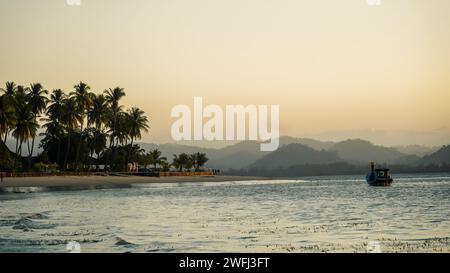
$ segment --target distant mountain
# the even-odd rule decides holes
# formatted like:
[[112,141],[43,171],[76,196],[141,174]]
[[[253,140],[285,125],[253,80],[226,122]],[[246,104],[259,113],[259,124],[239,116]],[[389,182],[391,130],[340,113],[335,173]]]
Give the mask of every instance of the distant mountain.
[[232,168],[236,169],[245,168],[268,152],[260,152],[260,143],[255,141],[245,141],[220,149],[207,148],[178,144],[160,144],[160,145],[148,143],[139,143],[140,146],[147,151],[157,148],[161,151],[163,156],[167,157],[170,162],[173,158],[173,154],[185,153],[190,154],[198,152],[202,153],[206,153],[209,160],[207,164],[208,167],[222,169],[224,170]]
[[189,154],[197,152],[206,153],[209,159],[207,166],[211,168],[215,168],[223,170],[234,169],[245,169],[249,167],[271,167],[282,166],[286,167],[294,165],[311,164],[326,164],[338,162],[345,162],[352,164],[365,165],[372,161],[380,164],[384,163],[391,164],[413,165],[422,164],[447,162],[448,156],[442,149],[428,156],[422,158],[421,154],[433,149],[425,146],[415,145],[392,148],[375,145],[370,142],[359,139],[348,140],[336,143],[328,141],[318,141],[313,139],[301,138],[296,138],[284,136],[280,138],[280,148],[273,152],[260,152],[260,142],[256,141],[244,141],[219,149],[201,147],[179,144],[163,144],[139,143],[140,146],[147,151],[158,148],[162,153],[170,162],[174,154],[187,153]]
[[406,155],[393,148],[389,148],[375,145],[367,141],[359,139],[355,139],[353,140],[348,140],[337,143],[332,147],[328,150],[337,152],[338,156],[347,162],[355,164],[366,164],[372,161],[380,163],[394,163],[402,159]]
[[422,130],[375,130],[371,129],[355,130],[344,130],[332,131],[303,135],[307,137],[319,140],[342,141],[348,139],[364,139],[376,144],[390,147],[414,144],[426,145],[431,147],[438,146],[447,145],[450,138],[450,128],[448,127],[436,128],[438,129],[420,131]]
[[421,162],[419,161],[423,158],[416,155],[405,155],[397,159],[393,162],[392,163],[400,165],[416,165]]
[[302,144],[290,144],[284,146],[273,152],[259,159],[249,167],[252,168],[263,168],[267,169],[282,168],[287,168],[291,166],[297,165],[308,164],[327,164],[342,161],[337,155],[336,153],[323,150],[319,151]]
[[243,151],[237,151],[232,154],[222,156],[219,152],[213,156],[209,157],[210,159],[207,164],[209,167],[223,170],[234,169],[243,169],[247,168],[250,164],[254,162],[259,158],[263,156],[249,151],[241,150]]
[[309,138],[296,138],[287,136],[284,136],[280,137],[280,146],[282,146],[292,144],[302,144],[319,151],[323,150],[327,150],[331,148],[332,146],[336,144],[335,142],[327,141],[321,141]]
[[[209,165],[215,168],[219,168],[224,170],[229,169],[239,169],[246,168],[259,159],[271,153],[268,152],[260,152],[260,142],[256,141],[244,141],[239,143],[226,147],[217,151],[217,153],[213,153],[210,160]],[[280,143],[280,149],[287,145],[294,144],[303,144],[313,149],[320,150],[326,149],[335,144],[332,142],[326,142],[309,139],[295,138],[286,136],[282,136],[279,141]]]
[[450,145],[446,145],[448,146],[443,146],[442,148],[435,152],[429,155],[423,157],[420,163],[425,164],[440,164],[444,163],[446,164],[450,164]]
[[[260,142],[256,141],[244,141],[219,149],[206,148],[179,144],[165,144],[139,143],[140,146],[147,151],[157,148],[162,152],[162,154],[170,160],[173,158],[173,154],[186,153],[192,153],[197,152],[206,153],[209,160],[207,165],[212,168],[216,168],[224,170],[231,169],[241,169],[246,168],[256,161],[269,153],[269,152],[260,152]],[[336,144],[332,142],[320,141],[310,139],[294,138],[292,137],[282,136],[280,139],[280,147],[291,144],[303,144],[317,150],[326,149]]]
[[[16,140],[11,137],[9,137],[6,142],[6,145],[10,151],[14,151],[15,153],[16,144]],[[35,144],[35,147],[33,152],[33,156],[37,156],[38,154],[42,153],[43,149],[37,144]],[[28,155],[28,152],[26,148],[26,142],[24,142],[22,150],[22,155],[24,156]],[[36,143],[40,143],[40,142],[42,138],[43,137],[37,136],[35,142]]]
[[422,157],[423,156],[428,155],[432,153],[437,151],[440,148],[436,147],[430,147],[422,145],[407,145],[405,146],[396,146],[392,148],[394,148],[398,151],[404,154],[409,155],[414,155]]

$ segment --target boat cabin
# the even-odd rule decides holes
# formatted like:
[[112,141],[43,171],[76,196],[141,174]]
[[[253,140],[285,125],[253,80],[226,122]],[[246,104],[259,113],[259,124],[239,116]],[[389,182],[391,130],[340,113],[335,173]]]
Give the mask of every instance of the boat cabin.
[[383,178],[388,178],[390,176],[389,173],[390,170],[388,169],[377,169],[375,170],[376,176],[376,177]]

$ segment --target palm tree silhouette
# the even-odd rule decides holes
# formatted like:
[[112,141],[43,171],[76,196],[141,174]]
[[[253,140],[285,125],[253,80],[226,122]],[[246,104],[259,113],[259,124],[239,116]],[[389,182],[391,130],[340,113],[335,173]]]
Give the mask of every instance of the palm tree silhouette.
[[81,145],[83,141],[84,129],[84,121],[88,111],[92,103],[92,96],[90,92],[90,86],[80,81],[80,83],[74,86],[75,91],[71,92],[70,96],[73,97],[76,103],[76,107],[79,114],[80,134],[80,139],[77,147],[75,159],[75,164],[78,171],[79,156]]
[[15,97],[17,90],[17,85],[13,82],[6,82],[5,87],[0,89],[4,93],[1,97],[0,106],[1,106],[0,113],[0,139],[4,133],[3,141],[6,146],[6,141],[10,130],[14,127],[16,121],[15,108]]
[[47,109],[46,113],[48,118],[44,120],[48,122],[43,126],[47,128],[46,131],[46,136],[52,135],[56,138],[58,142],[57,155],[57,164],[61,166],[61,140],[63,133],[62,118],[66,96],[61,89],[55,89],[51,94],[49,102],[50,104]]
[[[47,103],[47,97],[48,91],[44,89],[40,83],[35,83],[30,85],[29,91],[26,96],[26,99],[36,124],[37,124],[37,119],[40,114],[45,110]],[[30,148],[29,140],[27,143],[28,147],[28,162],[30,168],[32,164],[32,157],[34,149],[35,137],[36,135],[34,134],[31,139],[32,143]]]
[[[122,107],[119,103],[120,101],[125,95],[124,89],[120,87],[116,87],[113,89],[109,88],[109,89],[104,91],[104,94],[110,107],[109,116],[110,140],[109,146],[110,150],[113,149],[112,160],[114,161],[116,151],[115,147],[119,143],[115,142],[118,137],[117,126],[119,116],[122,114]],[[109,160],[109,152],[106,158],[106,166],[108,166]]]
[[173,164],[171,164],[181,172],[181,170],[182,172],[184,167],[187,170],[191,168],[192,168],[193,163],[189,155],[185,153],[182,153],[178,155],[174,155]]
[[110,122],[111,134],[110,147],[115,144],[114,140],[117,135],[117,120],[122,111],[122,107],[119,103],[120,101],[125,95],[124,89],[120,87],[115,87],[117,88],[105,90],[104,92],[106,99],[109,104],[110,108]]
[[68,137],[64,163],[63,165],[65,169],[67,169],[68,155],[69,157],[71,141],[71,136],[75,128],[77,127],[78,123],[81,119],[81,115],[77,108],[77,103],[73,97],[71,98],[64,99],[63,109],[63,113],[61,117],[61,121],[62,123],[65,127],[67,131]]
[[27,141],[27,142],[31,139],[35,137],[39,125],[36,120],[31,110],[27,104],[22,108],[17,109],[17,122],[14,130],[13,130],[12,134],[16,139],[16,155],[14,163],[14,169],[17,165],[17,159],[22,153],[22,146],[23,142]]
[[[113,89],[105,90],[103,94],[97,95],[90,92],[90,87],[85,83],[81,82],[74,86],[75,90],[67,96],[61,89],[54,89],[48,98],[48,93],[40,83],[31,84],[28,88],[8,81],[1,90],[0,97],[0,141],[6,142],[9,132],[16,139],[14,167],[16,169],[18,159],[22,153],[23,143],[27,143],[28,149],[28,168],[32,167],[33,154],[35,145],[36,134],[40,126],[38,121],[42,121],[45,132],[39,134],[44,137],[39,144],[44,148],[42,159],[54,161],[63,169],[67,170],[69,164],[75,163],[76,169],[80,167],[80,162],[85,166],[89,157],[91,162],[95,152],[98,166],[101,154],[105,155],[107,164],[110,155],[113,154],[113,163],[122,170],[128,158],[137,161],[144,158],[143,151],[134,142],[142,137],[142,132],[149,132],[149,120],[141,109],[134,107],[125,112],[119,102],[125,95],[123,88],[117,87]],[[164,159],[160,154],[155,162],[168,168],[168,164],[164,165]],[[110,133],[110,148],[106,150],[107,138],[106,130]],[[117,152],[120,157],[120,163],[114,160],[114,156]],[[74,136],[78,141],[73,142]],[[65,150],[62,144],[66,145]]]
[[9,104],[6,96],[2,95],[0,98],[0,140],[1,138],[3,142],[6,146],[7,137],[11,128],[14,128],[15,125],[17,120],[16,115],[16,111],[13,105]]
[[149,156],[151,164],[153,164],[154,168],[155,171],[157,167],[157,165],[158,165],[162,166],[163,164],[167,159],[166,157],[162,157],[162,154],[160,150],[156,149],[155,149],[151,151],[147,154]]
[[136,107],[132,107],[127,113],[127,118],[126,123],[129,130],[128,134],[131,141],[131,145],[133,145],[133,141],[137,139],[141,139],[141,131],[148,132],[149,128],[148,119],[146,115],[145,117],[145,112]]
[[205,153],[200,153],[198,152],[191,155],[192,160],[194,163],[194,165],[195,171],[199,171],[202,166],[204,166],[209,159],[207,158]]
[[94,151],[97,155],[98,160],[100,152],[106,147],[106,135],[104,131],[103,132],[103,128],[108,122],[108,117],[109,111],[107,99],[104,95],[97,95],[93,94],[92,99],[92,105],[87,114],[88,118],[88,125],[94,125],[94,129],[95,130],[91,131],[90,138],[92,139],[91,152],[91,158],[92,158]]

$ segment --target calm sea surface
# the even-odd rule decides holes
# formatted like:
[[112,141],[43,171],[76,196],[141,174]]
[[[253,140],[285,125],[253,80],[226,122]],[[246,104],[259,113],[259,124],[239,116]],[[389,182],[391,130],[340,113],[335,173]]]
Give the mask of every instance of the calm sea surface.
[[66,191],[43,191],[35,189],[27,193],[0,193],[0,252],[67,252],[66,245],[73,240],[81,244],[81,252],[323,252],[366,252],[369,246],[377,245],[384,252],[450,252],[450,174],[434,175],[409,175],[397,176],[391,188],[375,188],[367,186],[363,178],[349,176],[304,178],[296,180],[253,181],[239,182],[136,185],[130,188],[114,189]]

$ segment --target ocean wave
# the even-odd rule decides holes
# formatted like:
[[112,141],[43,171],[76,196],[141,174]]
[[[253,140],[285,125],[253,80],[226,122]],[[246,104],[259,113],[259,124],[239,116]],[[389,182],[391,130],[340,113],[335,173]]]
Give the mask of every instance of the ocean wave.
[[58,225],[51,223],[44,223],[38,220],[47,219],[43,214],[33,214],[35,215],[31,215],[28,217],[23,217],[18,220],[14,222],[12,228],[17,230],[29,231],[35,229],[51,229],[56,227]]
[[135,244],[125,240],[126,239],[124,239],[120,237],[116,237],[115,240],[116,241],[115,244],[117,246],[126,246],[130,247],[135,245]]

